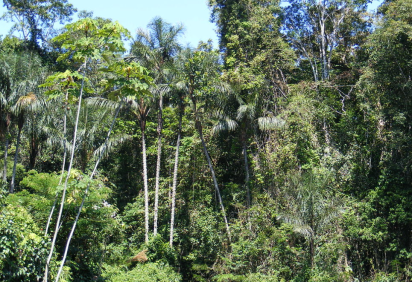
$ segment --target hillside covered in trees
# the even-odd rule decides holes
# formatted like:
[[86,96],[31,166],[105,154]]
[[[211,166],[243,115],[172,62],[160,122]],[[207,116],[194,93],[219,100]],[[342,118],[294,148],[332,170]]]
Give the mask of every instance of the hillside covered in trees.
[[[116,22],[82,11],[75,15],[77,9],[66,0],[2,0],[7,11],[3,18],[14,21],[14,35],[0,36],[0,281],[278,281],[412,281],[412,0],[385,0],[374,14],[368,10],[369,0],[289,0],[286,4],[271,0],[210,0],[211,21],[216,24],[220,46],[216,51],[211,42],[200,42],[196,47],[184,47],[179,43],[185,29],[153,15],[153,20],[133,34]],[[67,25],[60,29],[55,26],[59,22]]]

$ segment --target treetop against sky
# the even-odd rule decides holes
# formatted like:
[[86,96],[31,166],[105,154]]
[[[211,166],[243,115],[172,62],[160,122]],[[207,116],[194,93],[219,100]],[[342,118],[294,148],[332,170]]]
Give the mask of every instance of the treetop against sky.
[[[181,23],[185,26],[185,31],[179,42],[183,44],[189,44],[196,47],[199,41],[206,41],[211,38],[217,47],[217,37],[214,24],[210,22],[210,13],[206,0],[184,0],[172,1],[164,0],[142,1],[120,0],[115,1],[101,0],[89,0],[85,1],[79,0],[69,0],[68,2],[80,11],[84,10],[88,11],[92,11],[94,16],[99,17],[108,18],[117,21],[131,32],[132,36],[135,37],[138,28],[145,28],[152,19],[157,16],[174,25]],[[12,22],[0,21],[0,35],[6,35],[12,26]],[[0,7],[0,16],[7,10],[2,4]],[[76,14],[72,20],[77,18]]]

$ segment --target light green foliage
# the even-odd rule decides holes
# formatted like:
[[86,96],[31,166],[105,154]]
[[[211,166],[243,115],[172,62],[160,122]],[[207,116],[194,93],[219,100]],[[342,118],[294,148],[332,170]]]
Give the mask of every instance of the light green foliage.
[[[102,81],[102,85],[107,89],[111,91],[108,96],[110,100],[115,100],[121,97],[125,97],[136,98],[140,95],[141,96],[150,94],[149,87],[153,79],[149,76],[147,68],[142,67],[139,63],[133,62],[127,63],[123,61],[119,61],[112,64],[105,68],[101,69],[102,71],[111,73],[116,77]],[[115,89],[114,91],[111,89]]]
[[88,80],[76,71],[73,72],[69,70],[64,71],[66,72],[58,72],[52,75],[47,78],[44,84],[39,85],[39,87],[43,87],[49,89],[44,93],[51,99],[55,99],[59,97],[63,96],[67,93],[68,94],[67,101],[68,103],[73,104],[76,102],[76,95],[80,87],[79,83],[77,82],[83,79],[87,82]]
[[[0,281],[36,281],[43,271],[52,232],[43,233],[56,193],[65,190],[59,183],[62,166],[62,143],[70,153],[75,123],[77,130],[73,167],[69,176],[61,223],[50,268],[50,279],[56,276],[56,259],[61,257],[69,233],[77,214],[81,214],[68,251],[64,276],[64,281],[332,281],[410,281],[412,277],[411,227],[412,223],[412,138],[411,68],[412,64],[412,0],[387,1],[379,8],[380,16],[373,31],[369,29],[370,16],[364,13],[368,0],[291,1],[285,6],[274,0],[209,0],[219,35],[220,51],[213,50],[211,42],[200,43],[197,48],[181,48],[177,41],[183,26],[173,26],[156,17],[148,26],[148,31],[140,29],[127,57],[123,39],[129,38],[128,32],[117,23],[101,18],[86,18],[90,13],[83,12],[79,21],[67,25],[46,49],[37,46],[42,34],[32,29],[33,45],[8,37],[0,42],[0,165],[4,164],[6,136],[9,141],[7,175],[10,180],[17,133],[22,133],[15,194],[0,190]],[[60,13],[70,13],[71,6],[64,1],[7,1],[23,9],[14,12],[38,13],[37,19],[57,13],[40,26],[51,26]],[[85,174],[104,150],[102,146],[114,109],[118,109],[115,126],[94,181]],[[27,102],[33,97],[31,90],[43,102],[43,90],[48,95],[39,111],[28,111]],[[57,71],[43,82],[46,61]],[[83,93],[86,99],[79,106],[77,120],[72,104],[78,103]],[[180,147],[176,160],[177,137],[181,132]],[[40,57],[22,50],[34,48]],[[54,212],[49,230],[56,226]],[[47,10],[54,5],[60,5],[61,10]]]
[[136,265],[133,269],[129,270],[123,268],[113,267],[106,265],[105,270],[102,276],[106,281],[117,282],[144,282],[148,281],[169,282],[177,282],[182,281],[180,275],[174,271],[171,267],[166,265],[162,263],[149,263],[145,264],[140,264]]
[[[43,268],[45,263],[44,258],[47,254],[49,246],[49,241],[42,236],[42,232],[26,209],[21,206],[8,204],[1,208],[0,217],[0,279],[3,281],[35,281],[42,276]],[[52,263],[52,271],[55,271],[56,263]]]
[[100,24],[97,20],[89,18],[84,18],[74,23],[66,25],[65,32],[55,37],[53,41],[58,42],[62,42],[62,48],[66,49],[67,52],[59,56],[58,61],[59,61],[71,58],[75,61],[79,61],[83,63],[86,58],[89,58],[95,60],[110,59],[113,54],[126,51],[125,50],[122,39],[129,37],[129,32],[117,22],[112,22]]
[[[114,242],[119,243],[122,237],[122,223],[117,216],[118,211],[115,206],[107,202],[111,194],[111,189],[105,186],[101,180],[94,180],[91,184],[88,200],[83,208],[83,212],[86,218],[80,218],[75,235],[75,241],[72,248],[83,250],[73,254],[73,261],[69,266],[77,272],[83,269],[98,271],[99,267],[99,262],[106,254],[106,246]],[[23,191],[11,195],[7,198],[7,202],[12,206],[21,206],[32,213],[35,220],[41,226],[45,226],[56,191],[63,188],[57,185],[59,181],[59,176],[55,174],[39,173],[32,171],[29,174],[21,183]],[[81,202],[84,191],[90,180],[78,170],[72,170],[67,192],[65,216],[61,232],[67,234]],[[45,247],[41,262],[43,267],[43,260],[49,247]]]

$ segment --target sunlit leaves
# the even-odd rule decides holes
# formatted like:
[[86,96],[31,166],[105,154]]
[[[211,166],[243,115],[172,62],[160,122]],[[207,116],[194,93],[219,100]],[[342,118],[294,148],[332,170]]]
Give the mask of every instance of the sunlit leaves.
[[45,83],[42,84],[38,87],[43,87],[49,89],[44,93],[49,96],[49,99],[54,99],[58,97],[64,96],[66,93],[70,94],[67,102],[72,103],[76,102],[76,95],[80,88],[79,80],[84,79],[87,83],[87,79],[82,75],[76,71],[67,70],[64,72],[58,72],[51,75],[46,79]]
[[54,41],[62,43],[62,47],[67,50],[67,52],[59,56],[58,61],[64,60],[70,58],[76,61],[84,62],[85,58],[100,60],[115,53],[121,53],[126,51],[122,40],[130,37],[128,30],[124,28],[117,22],[110,22],[101,25],[96,19],[86,18],[65,26],[66,31],[53,39]]
[[147,68],[142,67],[139,63],[133,62],[128,63],[124,61],[119,61],[114,63],[106,68],[101,69],[102,71],[112,73],[115,77],[102,81],[106,89],[112,90],[109,95],[109,99],[115,100],[121,97],[132,96],[136,97],[140,94],[147,94],[149,93],[148,89],[153,79],[149,76]]

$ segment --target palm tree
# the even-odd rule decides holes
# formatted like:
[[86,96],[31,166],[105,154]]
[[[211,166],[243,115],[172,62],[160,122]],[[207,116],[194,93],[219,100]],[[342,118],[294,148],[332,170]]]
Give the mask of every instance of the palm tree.
[[309,246],[309,262],[312,269],[315,265],[314,257],[315,259],[316,240],[321,233],[343,212],[343,203],[341,199],[333,194],[329,187],[330,177],[320,174],[315,174],[315,172],[309,172],[302,175],[292,175],[290,178],[292,186],[285,195],[288,204],[280,214],[279,218],[293,225],[295,232],[299,233],[306,238]]
[[149,232],[149,205],[148,188],[147,165],[146,141],[145,133],[146,127],[146,123],[148,115],[150,111],[150,101],[147,101],[144,97],[140,97],[137,101],[133,100],[132,107],[132,111],[138,119],[141,132],[142,151],[143,173],[144,194],[145,210],[145,242],[148,243],[149,237],[148,238]]
[[[120,141],[118,137],[115,142],[109,139],[119,113],[126,99],[126,95],[136,96],[139,95],[148,94],[147,90],[152,80],[147,74],[147,70],[143,68],[138,64],[134,63],[127,63],[120,61],[121,62],[116,62],[104,69],[105,72],[109,72],[117,76],[113,79],[109,79],[107,82],[106,88],[112,90],[108,98],[116,101],[105,100],[107,99],[94,99],[88,104],[96,106],[104,106],[106,109],[115,106],[115,114],[104,142],[100,148],[95,152],[96,162],[90,176],[90,180],[92,180],[97,172],[98,166],[102,158],[116,141]],[[63,256],[57,276],[55,281],[58,282],[60,276],[62,272],[66,259],[71,240],[75,230],[86,198],[90,187],[90,182],[85,191],[74,222],[68,238],[66,244]]]
[[156,167],[155,190],[154,217],[154,234],[156,237],[158,226],[158,204],[159,186],[161,162],[162,142],[163,116],[163,98],[165,94],[169,92],[169,87],[166,87],[170,82],[166,75],[173,67],[173,58],[181,48],[177,41],[178,37],[183,33],[183,25],[174,26],[164,21],[160,18],[156,16],[148,25],[148,31],[138,29],[136,39],[133,43],[131,51],[131,55],[154,74],[154,82],[157,86],[152,93],[158,97],[158,123],[157,130],[158,136],[157,147],[157,162]]
[[[257,127],[259,130],[264,131],[282,127],[285,123],[283,120],[268,112],[260,110],[261,98],[262,100],[260,93],[251,93],[247,95],[248,101],[242,98],[235,86],[235,90],[231,92],[232,98],[228,95],[225,99],[220,99],[219,108],[219,120],[213,130],[216,134],[222,131],[234,131],[239,128],[239,135],[241,143],[244,162],[246,194],[246,204],[247,208],[251,208],[250,177],[247,144],[249,131]],[[238,107],[235,111],[231,109]],[[264,114],[267,116],[259,116]]]
[[171,248],[173,246],[173,242],[175,211],[176,196],[177,182],[178,171],[179,157],[179,153],[181,137],[182,129],[182,119],[184,111],[184,93],[183,91],[179,91],[177,92],[178,96],[178,101],[179,121],[175,153],[175,157],[173,175],[172,189],[171,202],[171,218],[170,231],[169,244]]
[[[7,181],[7,153],[9,144],[10,132],[13,121],[17,120],[18,127],[17,146],[19,145],[21,131],[24,121],[24,114],[20,111],[21,107],[17,104],[21,96],[26,96],[26,102],[35,96],[26,94],[30,92],[37,91],[37,85],[44,75],[45,69],[41,64],[40,58],[33,53],[25,52],[15,52],[7,54],[3,53],[0,57],[0,133],[5,140],[5,148],[3,176],[3,182]],[[10,188],[11,193],[14,189],[14,178],[18,151],[17,147],[15,158],[14,171]]]
[[[78,126],[86,77],[87,64],[89,60],[103,61],[107,58],[113,57],[115,53],[125,52],[122,40],[124,37],[129,35],[128,31],[119,24],[110,22],[100,25],[98,21],[89,18],[85,18],[71,24],[66,25],[66,32],[57,36],[54,40],[64,43],[68,52],[60,56],[58,60],[63,60],[72,57],[80,61],[82,65],[80,67],[82,72],[81,79],[81,84],[79,88],[78,103],[73,135],[72,148],[67,173],[64,184],[59,212],[56,223],[56,226],[48,258],[46,264],[43,280],[47,282],[48,278],[48,268],[53,254],[58,232],[64,205],[68,182],[73,164],[74,156],[76,145]],[[61,74],[57,73],[54,77],[57,77]]]
[[11,182],[10,185],[10,193],[14,192],[16,169],[18,157],[20,141],[21,134],[22,130],[26,117],[27,111],[35,111],[40,104],[39,100],[36,95],[32,91],[26,95],[19,98],[16,104],[13,108],[14,113],[17,117],[18,134],[16,141],[16,149],[14,158],[14,162]]

